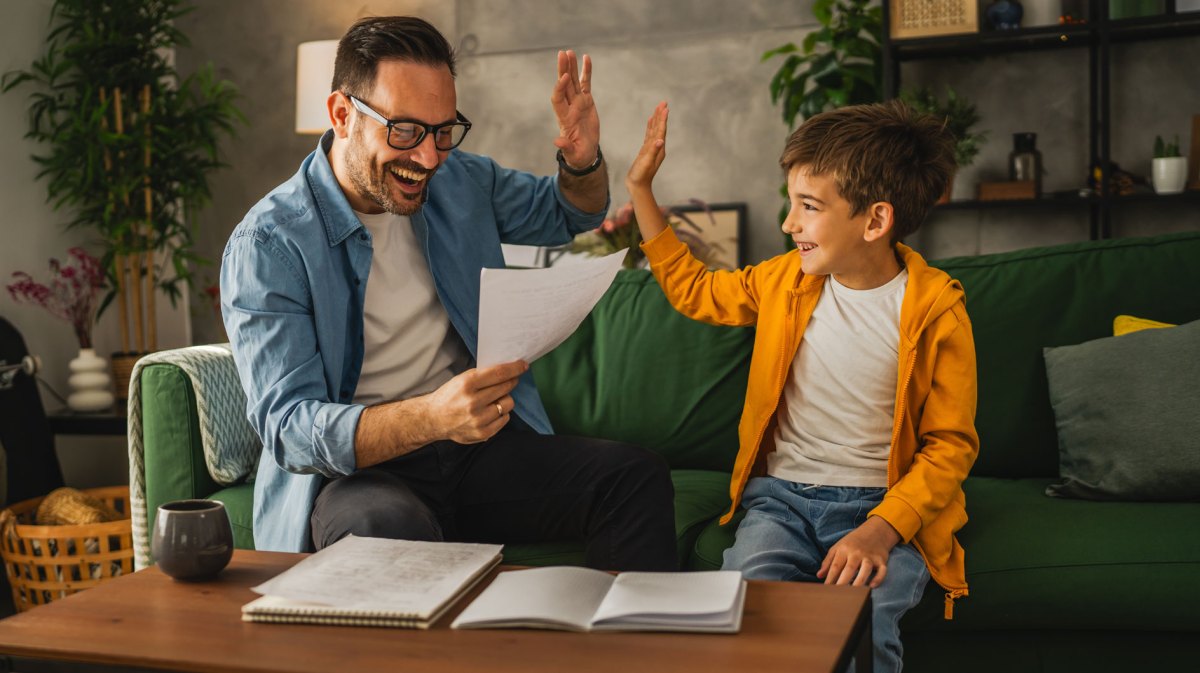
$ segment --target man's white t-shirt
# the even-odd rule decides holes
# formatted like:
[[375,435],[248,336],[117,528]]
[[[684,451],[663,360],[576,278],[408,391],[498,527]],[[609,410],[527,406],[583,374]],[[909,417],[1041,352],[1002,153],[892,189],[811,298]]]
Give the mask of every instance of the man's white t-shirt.
[[767,457],[768,473],[774,477],[800,483],[852,487],[887,487],[887,464],[893,425],[899,351],[899,318],[909,272],[905,269],[888,283],[869,290],[852,290],[829,276],[806,329],[786,383],[775,436],[776,450]]
[[389,213],[369,214],[355,213],[372,236],[373,256],[365,293],[364,308],[364,360],[353,402],[369,405],[409,398],[432,392],[469,365],[469,353],[451,324],[448,315],[437,294],[429,268],[412,227],[410,217]]

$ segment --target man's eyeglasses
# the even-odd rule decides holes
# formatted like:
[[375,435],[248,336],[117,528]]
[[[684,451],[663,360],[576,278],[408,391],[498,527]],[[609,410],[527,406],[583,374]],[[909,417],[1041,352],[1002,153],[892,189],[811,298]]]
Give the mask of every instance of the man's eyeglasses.
[[358,111],[386,127],[388,131],[387,142],[390,147],[399,150],[411,149],[421,144],[427,134],[433,134],[435,147],[442,151],[449,151],[460,145],[473,124],[460,112],[456,111],[457,121],[434,125],[425,124],[418,121],[401,119],[389,120],[354,96],[346,94]]

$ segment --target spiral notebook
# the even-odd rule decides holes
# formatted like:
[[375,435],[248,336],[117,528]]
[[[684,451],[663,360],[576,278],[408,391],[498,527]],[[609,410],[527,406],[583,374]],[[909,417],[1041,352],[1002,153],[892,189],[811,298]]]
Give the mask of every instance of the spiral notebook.
[[242,621],[410,628],[427,628],[501,561],[501,545],[421,542],[350,536],[310,556],[278,576],[251,589],[262,596],[242,607]]

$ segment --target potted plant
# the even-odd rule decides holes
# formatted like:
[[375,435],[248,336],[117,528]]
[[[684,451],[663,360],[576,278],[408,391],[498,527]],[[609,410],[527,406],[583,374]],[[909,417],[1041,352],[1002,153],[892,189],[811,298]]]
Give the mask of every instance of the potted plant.
[[[945,120],[946,126],[956,139],[955,150],[955,159],[957,167],[961,169],[972,164],[988,134],[984,131],[974,132],[974,128],[981,120],[975,105],[960,95],[952,88],[947,85],[945,101],[941,99],[930,86],[914,90],[907,90],[901,93],[901,99],[917,112],[931,115]],[[948,201],[952,190],[954,179],[953,174],[939,203]]]
[[[95,231],[103,246],[103,263],[111,289],[101,304],[101,310],[115,299],[119,310],[122,347],[126,353],[156,350],[155,328],[156,296],[162,291],[174,304],[191,275],[191,266],[200,260],[193,251],[192,230],[196,211],[210,199],[208,175],[222,164],[216,152],[220,138],[231,134],[242,117],[235,105],[236,90],[230,82],[216,78],[210,65],[182,78],[173,65],[172,50],[188,43],[174,21],[192,9],[187,0],[55,0],[44,54],[26,70],[13,70],[0,77],[0,91],[8,92],[25,83],[32,87],[28,137],[44,145],[46,152],[35,156],[53,209],[66,209],[72,216],[67,226]],[[119,373],[133,361],[114,353],[114,367]],[[124,395],[118,375],[117,393]]]
[[[881,7],[870,0],[815,0],[812,11],[822,28],[807,34],[800,46],[790,42],[764,53],[760,59],[764,62],[778,56],[786,57],[770,81],[772,104],[781,104],[782,117],[790,129],[794,128],[798,118],[802,120],[827,110],[848,105],[878,102],[882,96],[882,58],[883,24]],[[782,224],[788,212],[786,184],[779,190],[785,201],[777,217]],[[785,246],[790,248],[792,244],[790,237],[784,235]]]
[[1155,192],[1159,194],[1171,194],[1180,193],[1184,190],[1187,174],[1187,158],[1181,155],[1179,145],[1178,135],[1173,142],[1165,142],[1161,136],[1156,136],[1152,166],[1152,181]]

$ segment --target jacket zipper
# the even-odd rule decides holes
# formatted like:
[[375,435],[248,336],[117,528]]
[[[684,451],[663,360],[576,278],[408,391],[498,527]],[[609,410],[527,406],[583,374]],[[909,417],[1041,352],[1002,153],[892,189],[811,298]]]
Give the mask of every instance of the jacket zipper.
[[962,596],[966,595],[966,591],[960,589],[945,593],[944,614],[944,620],[953,620],[954,601]]
[[[742,490],[744,491],[747,475],[757,461],[757,457],[766,429],[770,424],[769,419],[767,424],[760,429],[754,444],[754,454],[743,468],[742,473],[738,475],[738,480],[742,485]],[[781,352],[780,363],[775,380],[778,386],[786,373],[787,354],[791,336],[781,344]],[[786,317],[792,320],[795,306],[799,300],[799,295],[794,294],[787,303]],[[736,502],[733,506],[736,512]]]

